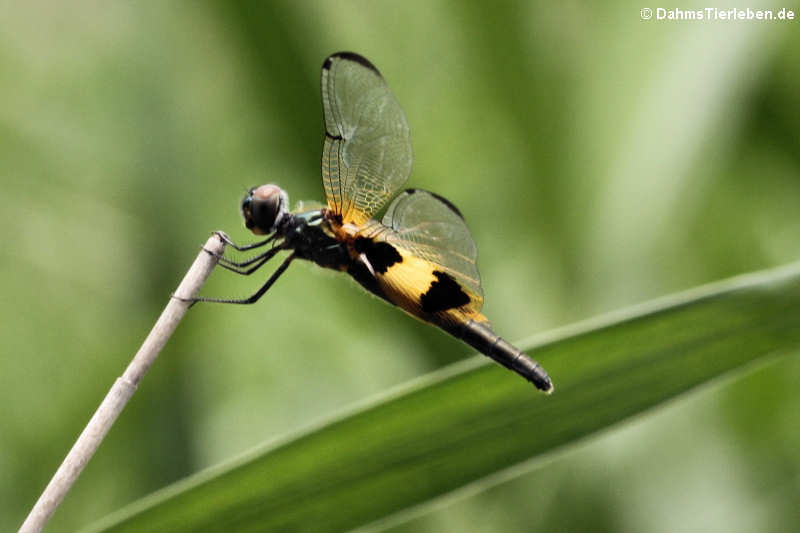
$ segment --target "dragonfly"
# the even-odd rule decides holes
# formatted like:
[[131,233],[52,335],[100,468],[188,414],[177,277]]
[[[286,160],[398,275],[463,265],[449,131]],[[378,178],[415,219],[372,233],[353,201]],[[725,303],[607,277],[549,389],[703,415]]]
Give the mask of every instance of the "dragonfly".
[[[411,174],[412,149],[406,116],[378,69],[363,56],[350,52],[337,52],[326,58],[322,66],[321,88],[325,130],[321,169],[326,206],[316,209],[290,211],[288,193],[274,183],[251,188],[241,202],[241,212],[246,228],[265,239],[243,246],[232,241],[224,232],[217,232],[226,243],[240,252],[260,249],[256,256],[239,263],[221,255],[218,264],[241,275],[251,275],[282,250],[291,252],[256,292],[245,299],[198,298],[194,301],[251,305],[260,299],[295,260],[302,259],[349,275],[369,292],[423,321],[438,327],[531,382],[537,388],[550,394],[554,386],[544,369],[522,351],[497,335],[482,312],[483,296],[477,264],[477,247],[460,211],[450,201],[432,192],[413,188],[399,192]],[[394,197],[380,221],[373,217]]]

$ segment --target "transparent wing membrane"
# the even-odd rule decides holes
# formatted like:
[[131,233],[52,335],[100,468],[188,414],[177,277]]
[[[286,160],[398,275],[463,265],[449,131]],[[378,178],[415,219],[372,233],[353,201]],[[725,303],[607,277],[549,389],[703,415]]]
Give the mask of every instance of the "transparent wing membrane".
[[371,218],[406,181],[411,171],[412,155],[409,129],[404,113],[378,70],[368,61],[357,54],[342,52],[329,57],[323,64],[321,84],[325,126],[326,130],[322,159],[323,186],[329,208],[336,214],[341,214],[344,223],[362,224]]

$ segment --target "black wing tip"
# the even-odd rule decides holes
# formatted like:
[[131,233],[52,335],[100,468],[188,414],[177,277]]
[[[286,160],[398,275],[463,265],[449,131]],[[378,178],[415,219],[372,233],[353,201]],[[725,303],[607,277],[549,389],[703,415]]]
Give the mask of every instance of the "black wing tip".
[[323,70],[329,70],[334,59],[336,58],[343,59],[355,62],[373,71],[380,76],[381,75],[379,71],[369,60],[357,53],[346,51],[341,51],[332,54],[326,58],[322,66]]
[[447,199],[437,194],[430,191],[423,189],[415,188],[411,188],[404,191],[409,194],[413,194],[417,192],[424,192],[432,196],[441,202],[457,215],[458,215],[463,221],[464,217],[460,210],[451,202]]

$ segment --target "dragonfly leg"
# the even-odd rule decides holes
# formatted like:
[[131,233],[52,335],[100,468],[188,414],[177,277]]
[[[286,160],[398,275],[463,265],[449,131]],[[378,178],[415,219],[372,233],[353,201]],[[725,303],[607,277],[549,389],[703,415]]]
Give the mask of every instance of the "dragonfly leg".
[[248,298],[240,299],[225,299],[198,297],[193,299],[191,303],[204,302],[235,304],[252,304],[258,301],[267,291],[287,268],[295,257],[294,253],[287,257],[259,290]]
[[[247,275],[256,270],[279,251],[283,249],[279,243],[276,247],[275,241],[276,233],[262,241],[248,245],[240,246],[236,244],[222,231],[218,231],[213,233],[237,250],[244,251],[260,247],[272,242],[273,246],[271,249],[245,261],[238,262],[234,261],[223,255],[203,248],[208,253],[217,257],[221,266],[227,269],[240,274]],[[259,263],[256,267],[246,270],[242,268],[252,264]]]
[[240,245],[234,242],[225,232],[221,231],[216,231],[212,233],[216,235],[228,245],[235,249],[239,251],[245,251],[261,247],[273,241],[277,236],[275,233],[263,240],[258,242],[245,245]]
[[[253,261],[247,261],[248,265],[253,262],[257,263],[248,268],[240,268],[236,266],[232,266],[221,261],[217,264],[225,269],[240,275],[246,276],[251,274],[262,267],[274,254],[261,254],[263,255],[258,257]],[[279,249],[274,250],[279,252]]]
[[[235,262],[223,256],[219,256],[219,265],[233,272],[243,275],[248,275],[250,274],[262,266],[277,253],[284,249],[282,246],[276,246],[250,259],[240,262]],[[255,264],[255,265],[247,269],[243,268]]]

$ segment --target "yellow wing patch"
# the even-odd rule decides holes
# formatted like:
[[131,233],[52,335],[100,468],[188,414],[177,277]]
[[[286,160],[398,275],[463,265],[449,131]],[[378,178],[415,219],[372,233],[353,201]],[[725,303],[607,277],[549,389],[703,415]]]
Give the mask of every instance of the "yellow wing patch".
[[375,272],[379,285],[389,300],[410,314],[428,322],[449,324],[458,323],[471,319],[477,322],[487,322],[486,318],[479,312],[483,302],[481,295],[477,294],[460,284],[439,265],[414,255],[405,249],[394,246],[402,260],[389,265],[383,273]]

